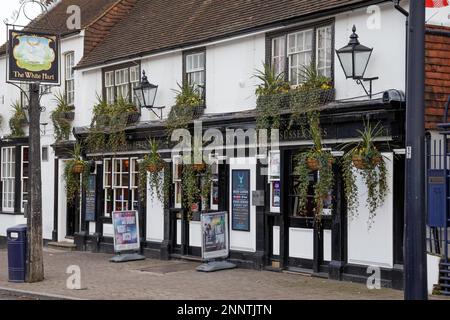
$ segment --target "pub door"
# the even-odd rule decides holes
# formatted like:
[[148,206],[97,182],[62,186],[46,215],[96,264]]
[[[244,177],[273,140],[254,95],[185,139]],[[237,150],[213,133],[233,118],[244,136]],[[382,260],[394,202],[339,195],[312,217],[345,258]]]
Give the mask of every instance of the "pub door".
[[320,222],[315,219],[314,212],[315,203],[314,198],[314,186],[321,172],[311,172],[309,176],[309,184],[307,204],[305,208],[300,208],[297,189],[300,182],[297,176],[293,175],[295,164],[294,158],[299,150],[293,149],[284,151],[284,159],[283,186],[284,190],[283,194],[284,204],[283,212],[284,228],[284,245],[285,247],[283,261],[285,267],[294,271],[313,273],[328,273],[328,264],[331,259],[331,224],[332,202],[332,189],[328,198],[324,200],[324,215]]
[[[66,238],[73,238],[75,234],[75,233],[79,231],[80,222],[80,218],[79,211],[77,207],[77,205],[68,205],[67,208],[67,222],[66,227],[67,225],[66,232]],[[77,203],[77,201],[74,202]]]

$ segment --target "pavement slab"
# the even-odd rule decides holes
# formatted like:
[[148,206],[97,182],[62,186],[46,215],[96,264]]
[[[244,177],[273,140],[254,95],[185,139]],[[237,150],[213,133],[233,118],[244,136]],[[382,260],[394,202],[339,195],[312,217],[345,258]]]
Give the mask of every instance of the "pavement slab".
[[[370,290],[363,284],[336,281],[289,273],[240,269],[229,270],[212,273],[202,273],[195,270],[199,263],[173,260],[167,261],[148,259],[140,261],[118,264],[108,262],[112,255],[98,253],[62,251],[44,248],[45,281],[33,284],[18,284],[8,282],[7,267],[7,250],[0,250],[0,288],[11,289],[49,295],[63,298],[113,300],[193,300],[293,300],[394,300],[403,299],[402,291],[390,289]],[[81,273],[81,290],[72,290],[67,288],[67,282],[71,274],[66,273],[70,266],[79,266]]]

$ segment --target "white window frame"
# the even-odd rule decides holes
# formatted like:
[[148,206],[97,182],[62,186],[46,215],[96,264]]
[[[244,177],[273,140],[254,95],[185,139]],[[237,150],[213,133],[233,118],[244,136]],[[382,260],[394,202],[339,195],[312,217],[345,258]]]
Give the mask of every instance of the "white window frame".
[[74,74],[75,58],[75,54],[73,51],[65,54],[65,89],[66,101],[69,106],[73,106],[74,105],[75,95],[75,85]]
[[[201,52],[189,53],[185,55],[185,67],[186,79],[189,85],[195,85],[195,87],[199,92],[203,96],[206,84],[206,51]],[[195,60],[197,60],[197,68],[195,65]]]
[[[22,146],[21,149],[21,207],[22,213],[25,209],[25,203],[28,203],[28,200],[24,200],[24,196],[26,193],[29,198],[29,195],[28,190],[24,190],[24,180],[27,180],[29,183],[29,175],[30,171],[29,162],[29,155],[30,157],[29,151],[29,147],[27,146]],[[24,165],[27,164],[28,166],[28,176],[24,177]],[[28,161],[24,161],[24,153],[25,149],[28,149]]]
[[130,92],[129,93],[130,87],[129,88],[130,83],[130,79],[129,68],[122,68],[124,69],[119,69],[114,71],[114,81],[116,93],[116,97],[118,98],[122,97],[123,99],[128,100]]
[[3,147],[1,150],[1,161],[2,169],[1,167],[2,191],[2,210],[5,212],[14,212],[15,202],[15,175],[16,151],[16,147]]
[[114,71],[107,71],[109,72],[105,72],[105,82],[106,102],[109,104],[113,104],[115,101],[115,92],[114,75]]
[[[332,25],[325,25],[327,26],[320,27],[316,29],[316,67],[319,75],[327,76],[331,78],[332,76],[333,49],[332,47],[333,43],[333,29]],[[328,41],[325,41],[325,46],[321,49],[319,42],[319,32],[325,30],[326,35],[328,31],[331,38],[330,49],[327,45]],[[319,67],[320,51],[323,51],[325,60],[323,63],[323,67]],[[328,50],[330,50],[330,55],[328,60],[327,53]]]
[[175,155],[172,160],[172,167],[173,173],[172,175],[174,187],[174,207],[177,208],[182,208],[182,198],[181,196],[178,202],[177,199],[177,195],[180,194],[180,196],[182,191],[181,188],[181,180],[182,182],[181,176],[177,176],[177,166],[182,164],[182,156],[180,155]]
[[[299,86],[302,82],[301,77],[301,73],[302,67],[307,66],[311,63],[313,57],[314,33],[314,29],[307,29],[287,34],[287,39],[287,47],[286,47],[288,59],[288,65],[289,81],[292,86]],[[297,61],[297,65],[293,66],[292,62],[294,56],[298,56],[305,55],[305,58],[307,58],[309,53],[309,61]],[[298,51],[297,37],[299,34],[303,34],[303,41],[302,48]],[[308,50],[306,36],[309,32],[311,35],[311,46]],[[294,36],[295,40],[294,51],[290,51],[291,45],[291,37]],[[295,68],[297,71],[295,81],[292,77],[292,72]]]
[[[276,37],[272,39],[272,49],[271,64],[274,69],[274,70],[277,75],[286,73],[285,72],[286,66],[286,51],[287,53],[286,44],[287,46],[286,40],[286,36],[282,36]],[[279,41],[281,45],[278,52],[275,52],[276,47],[275,42],[276,42]]]
[[133,103],[137,103],[136,98],[134,94],[134,90],[140,83],[140,66],[133,66],[129,68],[129,72],[130,72],[129,78],[131,86],[131,99]]

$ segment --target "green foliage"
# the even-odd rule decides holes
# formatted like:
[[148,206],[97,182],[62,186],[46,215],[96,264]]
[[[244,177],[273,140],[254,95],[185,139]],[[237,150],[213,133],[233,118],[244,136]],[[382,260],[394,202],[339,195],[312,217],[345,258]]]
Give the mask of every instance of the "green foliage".
[[188,211],[189,217],[192,217],[192,204],[199,202],[201,199],[201,191],[199,187],[199,181],[197,173],[194,169],[193,165],[183,165],[182,174],[182,200],[184,208]]
[[109,104],[98,96],[98,101],[93,110],[93,116],[88,136],[86,140],[87,145],[91,151],[107,150],[115,152],[119,151],[126,146],[126,136],[125,131],[128,124],[128,119],[130,115],[139,113],[138,108],[132,103],[121,97],[120,96],[114,104]]
[[332,166],[334,159],[331,153],[322,149],[322,135],[317,114],[310,114],[309,117],[310,131],[309,129],[310,137],[313,142],[313,146],[306,152],[301,152],[296,155],[294,159],[295,163],[294,172],[298,182],[296,193],[298,197],[300,210],[304,210],[307,203],[307,199],[309,184],[309,176],[312,170],[308,165],[308,161],[316,160],[319,166],[319,175],[317,181],[314,186],[315,214],[316,220],[320,222],[323,212],[323,206],[324,200],[332,189],[334,181]]
[[169,171],[167,166],[164,161],[160,156],[158,152],[159,145],[156,140],[149,140],[150,152],[148,155],[145,155],[143,160],[139,166],[139,186],[141,201],[145,201],[147,188],[147,176],[149,180],[150,195],[152,199],[156,196],[160,201],[164,203],[166,193],[164,188],[165,180],[161,175],[163,171],[165,175]]
[[64,117],[65,114],[73,111],[73,108],[67,104],[67,100],[65,94],[60,92],[55,95],[54,99],[57,103],[57,107],[52,111],[51,116],[52,122],[53,122],[55,138],[57,141],[61,141],[68,140],[70,135],[71,124],[70,120]]
[[269,65],[271,64],[263,63],[263,70],[257,70],[253,77],[256,78],[261,82],[257,87],[256,92],[255,92],[258,97],[263,96],[271,95],[275,95],[290,92],[290,84],[284,80],[285,76],[284,73],[277,74],[274,68]]
[[21,101],[15,101],[11,106],[13,109],[13,115],[9,121],[9,125],[11,133],[11,137],[16,138],[24,137],[25,133],[23,128],[25,125],[27,120],[25,110],[20,102]]
[[[88,163],[82,159],[81,154],[81,144],[76,144],[72,155],[70,160],[66,162],[63,176],[66,184],[65,190],[66,189],[67,202],[72,205],[74,205],[77,198],[80,194],[83,188],[87,187],[90,172]],[[78,166],[81,165],[83,169],[81,174],[73,172],[75,166]]]
[[173,105],[165,122],[168,137],[170,138],[175,130],[187,128],[190,123],[200,115],[200,111],[204,106],[204,99],[199,91],[193,83],[193,85],[185,84],[182,85],[178,84],[178,89],[173,90],[176,94],[175,101],[175,105]]
[[[376,139],[383,135],[383,129],[380,123],[373,127],[369,122],[364,123],[364,131],[358,130],[360,136],[359,141],[355,144],[349,144],[344,147],[349,150],[345,155],[343,159],[343,174],[345,191],[348,205],[349,216],[352,218],[358,216],[357,209],[359,204],[358,197],[358,189],[356,183],[356,173],[360,173],[366,186],[368,191],[366,205],[369,210],[369,217],[368,224],[369,230],[372,226],[376,215],[376,210],[382,206],[388,193],[387,176],[387,171],[384,157],[375,145]],[[363,164],[359,168],[355,168],[354,164],[357,161]]]

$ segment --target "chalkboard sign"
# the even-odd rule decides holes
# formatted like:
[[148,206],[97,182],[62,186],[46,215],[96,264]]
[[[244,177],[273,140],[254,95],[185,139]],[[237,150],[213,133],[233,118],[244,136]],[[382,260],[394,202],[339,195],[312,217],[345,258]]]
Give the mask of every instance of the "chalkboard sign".
[[88,182],[85,199],[86,206],[85,209],[85,221],[96,221],[96,176],[94,175],[90,175],[88,181]]
[[233,170],[232,173],[232,229],[238,231],[250,231],[250,170]]

